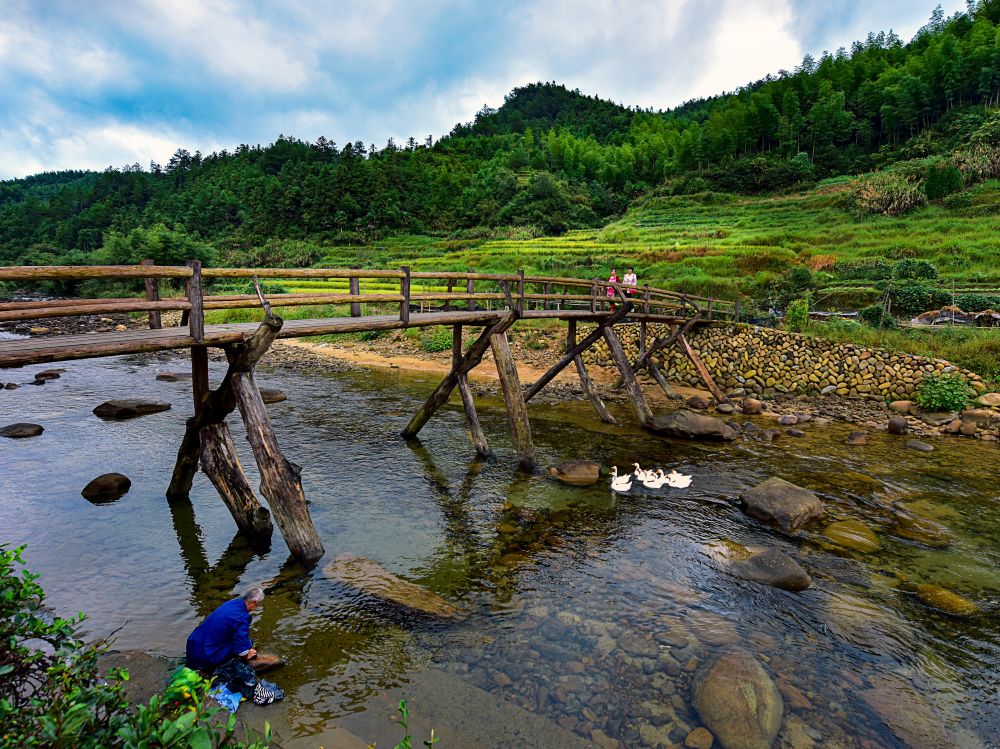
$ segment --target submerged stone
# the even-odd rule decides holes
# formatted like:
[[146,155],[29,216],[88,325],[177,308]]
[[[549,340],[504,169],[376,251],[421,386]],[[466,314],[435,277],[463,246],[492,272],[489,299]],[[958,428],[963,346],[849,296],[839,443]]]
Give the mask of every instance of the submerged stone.
[[905,514],[898,517],[893,533],[899,537],[932,548],[945,548],[951,543],[952,537],[950,531],[943,525],[931,519],[915,514]]
[[906,447],[921,452],[931,452],[935,450],[934,447],[924,442],[913,439],[907,441],[905,444]]
[[265,404],[274,404],[287,400],[287,395],[282,391],[278,389],[266,388],[260,388],[259,391],[262,399]]
[[667,415],[657,416],[650,421],[650,430],[670,436],[688,439],[717,440],[730,441],[736,439],[737,433],[723,421],[714,417],[685,410],[681,410]]
[[972,616],[980,612],[978,606],[972,601],[943,587],[933,584],[922,584],[917,586],[916,592],[919,599],[928,606],[953,616],[962,617]]
[[942,716],[923,696],[899,676],[875,676],[872,688],[861,691],[860,696],[869,707],[883,722],[899,740],[912,749],[938,749],[954,745]]
[[774,682],[756,659],[746,651],[735,650],[723,654],[697,674],[693,688],[693,703],[702,721],[725,749],[770,749],[780,729],[784,712],[783,700]]
[[777,527],[786,532],[793,533],[811,520],[820,517],[824,514],[823,502],[812,492],[775,476],[741,494],[741,500],[744,512],[751,517]]
[[870,553],[881,549],[881,544],[877,535],[864,523],[855,519],[833,522],[823,531],[823,535],[839,546],[864,553]]
[[107,401],[94,408],[93,413],[104,420],[121,420],[133,418],[144,415],[165,411],[171,408],[170,403],[140,399],[121,399]]
[[760,553],[752,555],[748,559],[733,564],[731,568],[734,574],[744,579],[796,592],[809,588],[811,584],[811,578],[801,566],[791,557],[777,549],[769,549]]
[[867,441],[867,437],[866,433],[858,431],[852,431],[849,435],[846,441],[846,445],[856,446],[865,445]]
[[0,428],[0,436],[14,439],[27,438],[40,435],[45,431],[42,426],[37,424],[21,422],[22,423],[14,423]]
[[385,600],[415,611],[446,619],[464,619],[465,612],[435,593],[421,586],[403,579],[387,571],[374,561],[350,554],[342,554],[322,569],[325,576],[355,588],[368,595]]

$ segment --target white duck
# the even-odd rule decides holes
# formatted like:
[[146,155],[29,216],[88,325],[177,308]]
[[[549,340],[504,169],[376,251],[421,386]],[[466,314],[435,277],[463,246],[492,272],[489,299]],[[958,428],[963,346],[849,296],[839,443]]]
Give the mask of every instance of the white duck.
[[658,469],[656,472],[648,471],[646,477],[642,479],[642,483],[646,488],[655,489],[661,488],[667,481],[668,477],[664,475],[662,469]]
[[634,469],[634,476],[640,480],[640,481],[644,481],[648,478],[655,478],[655,471],[647,471],[641,468],[639,463],[633,463]]
[[618,475],[617,466],[612,466],[612,476],[611,487],[612,491],[621,492],[628,492],[631,488],[632,480],[632,476],[629,474]]
[[684,475],[673,469],[670,473],[666,475],[666,483],[673,488],[686,488],[691,485],[692,477],[689,475]]

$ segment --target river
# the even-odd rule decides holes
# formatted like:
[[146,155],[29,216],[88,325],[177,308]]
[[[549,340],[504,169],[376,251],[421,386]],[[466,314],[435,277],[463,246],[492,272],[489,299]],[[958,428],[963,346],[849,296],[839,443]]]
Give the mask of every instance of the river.
[[[252,628],[258,648],[290,659],[273,678],[288,691],[282,707],[267,708],[282,746],[313,746],[328,740],[331,722],[388,746],[400,733],[387,721],[396,698],[408,699],[419,731],[433,724],[443,746],[660,746],[679,745],[700,722],[691,702],[691,679],[721,651],[738,647],[752,653],[778,685],[785,703],[785,727],[776,745],[792,747],[886,747],[950,745],[975,748],[1000,745],[1000,498],[997,445],[955,438],[936,440],[933,454],[904,449],[903,439],[875,432],[861,448],[845,446],[848,425],[805,425],[806,437],[714,445],[682,443],[643,433],[623,408],[614,409],[624,426],[603,426],[585,402],[531,406],[532,427],[542,464],[583,457],[605,464],[673,467],[694,477],[691,487],[663,497],[613,497],[604,485],[577,489],[517,471],[501,400],[482,398],[479,414],[497,456],[476,462],[457,401],[435,416],[412,447],[396,436],[437,378],[386,370],[313,374],[263,368],[258,383],[284,390],[290,399],[269,408],[284,453],[297,464],[328,559],[344,551],[363,556],[462,605],[472,613],[462,622],[441,625],[357,595],[316,570],[308,574],[291,562],[278,532],[268,550],[244,543],[207,478],[197,475],[189,503],[167,504],[164,493],[191,403],[189,383],[156,381],[156,372],[184,370],[184,359],[145,355],[66,363],[60,380],[0,393],[0,424],[30,420],[46,427],[40,438],[0,441],[0,541],[28,545],[26,556],[57,612],[87,612],[86,631],[95,638],[114,632],[114,647],[177,657],[191,628],[216,605],[248,585],[277,580]],[[741,491],[775,475],[818,492],[833,519],[858,518],[877,531],[882,548],[867,554],[836,547],[814,528],[793,538],[772,531],[742,515],[735,501]],[[727,571],[726,552],[737,545],[779,548],[797,559],[813,578],[812,588],[796,594],[739,579]],[[900,506],[945,525],[952,539],[948,548],[930,549],[892,535],[893,516]],[[172,410],[124,422],[103,422],[90,411],[114,396],[169,400]],[[911,590],[922,582],[942,585],[976,602],[982,613],[962,620],[926,607]],[[97,474],[118,470],[132,479],[131,492],[112,504],[90,505],[79,492]],[[229,419],[253,486],[259,481],[238,418]],[[0,380],[28,383],[42,366],[0,371]]]

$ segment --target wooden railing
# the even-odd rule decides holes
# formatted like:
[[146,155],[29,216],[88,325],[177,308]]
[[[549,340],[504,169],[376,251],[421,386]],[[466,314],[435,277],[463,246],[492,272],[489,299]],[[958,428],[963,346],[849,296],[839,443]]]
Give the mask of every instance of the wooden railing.
[[[739,303],[685,294],[644,285],[631,288],[594,278],[590,280],[550,276],[526,276],[523,271],[512,274],[422,271],[416,272],[405,266],[398,269],[272,268],[202,268],[199,261],[190,261],[184,266],[155,266],[148,261],[136,266],[36,266],[0,267],[0,281],[33,282],[49,280],[144,279],[146,298],[132,297],[0,302],[0,322],[95,314],[148,312],[150,328],[159,328],[161,311],[182,311],[182,320],[196,341],[203,340],[205,310],[259,308],[261,299],[255,294],[205,294],[202,284],[227,279],[348,279],[349,293],[309,292],[285,292],[266,295],[271,307],[346,304],[352,317],[362,317],[362,304],[398,307],[399,321],[408,325],[411,309],[441,302],[444,310],[506,308],[522,313],[535,309],[534,316],[558,316],[561,311],[581,309],[597,314],[626,299],[634,303],[635,313],[655,317],[699,317],[706,320],[731,320],[739,318]],[[160,299],[159,279],[184,280],[184,297]],[[398,282],[398,291],[361,292],[360,280]],[[439,287],[443,282],[447,290],[420,291],[432,280]]]

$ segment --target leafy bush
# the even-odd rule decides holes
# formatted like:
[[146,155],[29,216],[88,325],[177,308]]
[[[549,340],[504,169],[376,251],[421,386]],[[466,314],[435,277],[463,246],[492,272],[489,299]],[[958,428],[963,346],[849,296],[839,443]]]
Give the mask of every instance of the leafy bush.
[[952,163],[941,161],[930,166],[924,184],[924,192],[928,200],[939,200],[962,190],[964,181],[961,171]]
[[790,289],[794,291],[803,291],[812,287],[813,283],[813,276],[809,268],[802,266],[796,266],[789,270],[784,277]]
[[881,281],[892,278],[895,270],[895,265],[883,257],[872,257],[863,259],[843,261],[835,264],[834,269],[838,276],[845,280]]
[[937,270],[933,264],[926,260],[908,259],[898,260],[893,268],[893,277],[899,279],[918,279],[933,280],[938,278],[938,274]]
[[955,300],[955,304],[963,310],[969,312],[980,312],[989,309],[1000,310],[1000,296],[974,293],[957,294]]
[[919,183],[899,174],[888,172],[878,172],[855,181],[847,199],[849,209],[858,219],[878,215],[899,216],[925,204],[927,199],[921,190]]
[[1000,146],[992,145],[978,145],[969,150],[954,154],[956,163],[967,184],[974,184],[990,179],[1000,178]]
[[23,547],[10,549],[0,544],[0,723],[4,747],[73,747],[77,749],[168,747],[213,747],[228,746],[264,749],[270,737],[247,744],[234,741],[235,715],[222,727],[214,719],[223,712],[205,699],[209,686],[203,678],[190,681],[183,705],[172,699],[155,697],[133,711],[125,697],[124,684],[129,674],[116,668],[102,678],[97,659],[107,648],[102,644],[84,644],[76,635],[84,615],[67,619],[51,615],[44,604],[44,592],[36,582],[38,577],[23,568]]
[[214,261],[216,254],[214,248],[202,241],[190,235],[182,228],[171,229],[160,223],[148,228],[138,227],[125,234],[111,232],[105,239],[104,246],[94,254],[96,261],[102,264],[123,265],[139,264],[143,259],[152,259],[159,265],[184,265],[187,260],[200,260],[204,265],[209,265]]
[[939,308],[950,301],[949,296],[942,290],[918,283],[910,282],[906,282],[893,286],[890,292],[894,311],[902,314],[913,315],[933,309]]
[[873,328],[886,329],[892,329],[898,327],[897,321],[892,315],[886,314],[883,304],[873,304],[859,311],[858,315],[861,321]]
[[959,210],[971,207],[973,203],[971,195],[967,192],[960,192],[944,197],[943,206],[950,210]]
[[807,299],[796,299],[790,303],[786,311],[785,324],[788,329],[796,332],[800,332],[805,328],[808,323],[809,305]]
[[970,399],[970,388],[965,378],[956,373],[931,373],[926,376],[918,387],[915,398],[916,404],[926,411],[960,411],[965,408]]

